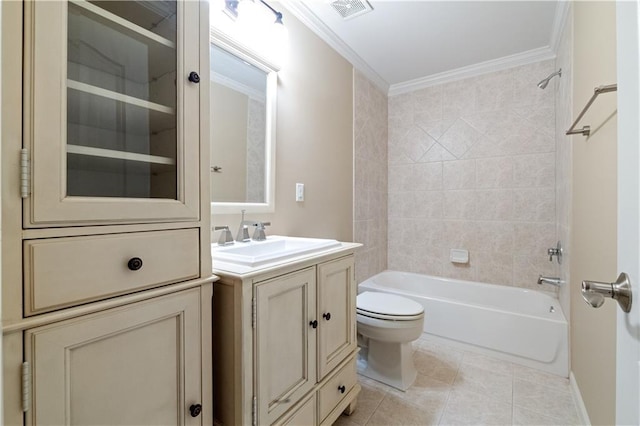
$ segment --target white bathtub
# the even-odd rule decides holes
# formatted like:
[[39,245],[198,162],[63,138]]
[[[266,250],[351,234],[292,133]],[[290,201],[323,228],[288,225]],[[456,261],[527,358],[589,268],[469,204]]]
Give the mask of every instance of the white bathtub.
[[531,290],[474,282],[455,280],[404,272],[385,271],[366,280],[359,285],[358,292],[375,291],[402,295],[421,303],[425,309],[424,333],[449,340],[465,348],[482,352],[513,362],[562,376],[568,378],[568,325],[560,307],[558,300],[544,293]]

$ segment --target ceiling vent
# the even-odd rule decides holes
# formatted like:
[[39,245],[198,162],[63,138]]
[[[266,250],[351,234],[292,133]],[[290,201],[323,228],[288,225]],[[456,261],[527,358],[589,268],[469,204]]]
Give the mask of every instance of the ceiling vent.
[[365,0],[337,0],[332,2],[331,1],[331,6],[346,20],[351,19],[369,12],[373,10],[372,6]]

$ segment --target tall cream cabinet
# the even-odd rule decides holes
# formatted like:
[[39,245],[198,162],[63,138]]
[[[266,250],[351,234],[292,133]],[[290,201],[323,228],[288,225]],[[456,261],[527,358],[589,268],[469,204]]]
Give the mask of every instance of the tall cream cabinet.
[[215,397],[215,421],[222,425],[332,424],[343,411],[352,411],[355,407],[355,399],[360,389],[356,379],[356,289],[353,266],[353,251],[359,245],[343,243],[342,248],[310,258],[241,275],[215,270],[221,278],[214,286],[214,343],[217,359],[214,369]]
[[212,302],[214,277],[211,272],[209,203],[209,56],[208,1],[34,1],[2,3],[2,168],[2,236],[3,425],[76,425],[99,424],[209,425],[213,423],[212,343]]

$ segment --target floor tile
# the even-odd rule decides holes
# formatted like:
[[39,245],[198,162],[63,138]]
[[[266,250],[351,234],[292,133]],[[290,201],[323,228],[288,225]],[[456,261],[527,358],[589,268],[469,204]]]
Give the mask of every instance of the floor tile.
[[546,386],[551,387],[557,390],[570,393],[571,389],[569,379],[542,371],[527,367],[518,365],[514,365],[514,379],[520,379]]
[[462,359],[463,354],[458,352],[448,353],[441,351],[420,348],[414,352],[413,357],[416,369],[419,373],[436,379],[449,384],[453,383]]
[[333,425],[340,426],[415,425],[578,425],[578,417],[570,386],[567,379],[484,355],[462,350],[442,342],[422,338],[414,343],[413,359],[419,374],[412,386],[404,392],[363,376],[357,376],[362,388],[354,413],[350,416],[341,415]]
[[578,420],[577,413],[573,399],[572,394],[533,382],[515,378],[514,382],[513,401],[513,405],[522,408],[552,417],[565,424],[575,424]]
[[[359,425],[365,425],[383,399],[387,391],[381,389],[385,385],[373,385],[369,382],[375,382],[373,381],[359,376],[359,380],[362,388],[359,394],[358,393],[356,408],[354,412],[348,419],[350,422]],[[341,417],[347,417],[343,415]]]
[[360,426],[359,424],[352,421],[350,416],[347,416],[343,414],[333,423],[333,426]]
[[439,417],[444,408],[451,388],[450,384],[446,383],[425,375],[419,374],[411,387],[405,392],[395,389],[390,390],[389,394],[418,406],[423,410],[433,415],[433,417]]
[[453,385],[453,390],[460,392],[469,392],[482,394],[488,397],[505,403],[512,404],[513,378],[509,375],[498,374],[494,372],[463,363],[459,369]]
[[518,406],[514,406],[513,411],[513,426],[538,426],[542,425],[549,426],[566,426],[570,424],[563,420],[529,410]]
[[497,373],[499,374],[512,376],[514,365],[510,362],[501,360],[488,356],[466,351],[464,355],[462,362],[463,365],[468,365],[485,370]]
[[437,425],[439,413],[435,414],[430,413],[413,404],[398,398],[391,394],[387,394],[367,423],[367,426],[391,426],[396,425],[400,426],[427,425]]
[[501,402],[478,393],[470,392],[461,392],[453,390],[450,395],[444,412],[440,421],[439,425],[512,425],[512,404]]

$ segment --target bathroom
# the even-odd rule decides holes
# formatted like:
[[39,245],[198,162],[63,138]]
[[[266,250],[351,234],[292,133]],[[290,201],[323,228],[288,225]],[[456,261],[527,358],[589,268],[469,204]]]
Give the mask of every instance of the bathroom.
[[[152,12],[174,17],[143,31],[135,15],[120,18],[122,2],[69,2],[75,20],[88,18],[132,36],[132,51],[147,43],[188,52],[173,72],[187,71],[184,83],[163,85],[172,79],[150,79],[153,99],[142,101],[96,88],[101,78],[76,84],[91,73],[68,74],[62,63],[67,47],[61,2],[0,3],[2,183],[2,378],[0,416],[5,424],[111,423],[214,424],[638,424],[638,307],[624,314],[624,299],[612,283],[621,271],[638,280],[637,185],[638,141],[638,2],[364,2],[374,10],[344,22],[328,2],[268,1],[179,2],[180,27],[168,1]],[[263,190],[256,200],[225,200],[217,190],[238,182],[255,191],[250,174],[219,183],[237,170],[221,161],[229,151],[208,140],[221,126],[214,115],[232,111],[225,105],[209,105],[208,87],[215,82],[213,43],[266,75],[266,124],[267,148],[259,166]],[[65,105],[67,90],[133,105],[176,116],[179,149],[124,157],[120,151],[64,141],[65,113],[83,118],[81,109],[51,114],[51,103]],[[419,307],[412,333],[393,364],[412,365],[407,383],[388,385],[365,371],[375,344],[359,324],[356,337],[356,288],[393,300],[393,292]],[[449,24],[451,16],[478,22],[449,29],[449,48],[410,66],[376,55],[365,35],[349,31],[373,18],[380,29],[398,3]],[[57,195],[68,154],[72,169],[80,156],[162,164],[144,179],[161,182],[140,198],[101,193],[84,205],[86,193]],[[314,254],[228,273],[223,253],[278,246],[321,244]],[[464,50],[468,40],[493,32],[511,43],[507,53],[482,46]],[[268,25],[241,22],[244,7],[252,7],[286,33],[266,37]],[[538,44],[527,46],[515,15],[537,28]],[[297,388],[272,400],[256,398],[298,378]],[[176,90],[190,114],[176,115],[183,104],[165,106],[164,90]],[[488,16],[505,21],[502,33],[481,25]],[[102,59],[69,42],[70,55],[81,53],[102,65]],[[277,288],[296,290],[272,306],[260,302],[281,294]],[[286,345],[298,333],[307,337],[294,354]],[[101,184],[101,176],[91,175],[79,192]],[[177,184],[165,194],[166,173],[175,173]],[[117,272],[99,258],[119,255]],[[392,79],[378,67],[385,63],[398,74]],[[620,91],[593,89],[618,83]],[[277,356],[261,357],[265,344]],[[401,282],[385,283],[390,270]],[[307,307],[293,312],[302,296]],[[281,378],[275,370],[292,366]]]
[[[615,248],[615,222],[609,213],[593,212],[594,218],[574,219],[576,210],[584,210],[591,197],[609,197],[602,204],[615,204],[613,174],[590,176],[575,157],[589,154],[587,161],[615,161],[615,150],[610,149],[615,124],[609,116],[615,109],[616,93],[599,96],[586,120],[600,121],[599,133],[588,138],[591,146],[603,138],[601,152],[582,154],[584,137],[564,135],[596,86],[615,83],[615,6],[603,3],[560,3],[555,11],[555,23],[547,41],[550,47],[535,60],[527,58],[448,77],[416,79],[417,83],[381,88],[373,73],[330,36],[323,39],[353,63],[353,67],[316,36],[324,27],[288,1],[281,8],[289,32],[287,64],[279,71],[278,103],[276,205],[274,213],[254,213],[251,218],[271,222],[268,233],[346,240],[365,244],[356,253],[356,280],[357,284],[387,269],[546,292],[554,297],[568,322],[566,363],[572,378],[563,382],[550,375],[545,390],[568,407],[556,406],[552,397],[538,397],[537,404],[523,403],[514,386],[509,417],[501,417],[495,405],[466,400],[478,423],[483,409],[487,409],[485,423],[612,424],[615,416],[615,362],[601,362],[615,359],[615,329],[615,302],[608,302],[598,311],[586,305],[580,296],[580,282],[598,273],[583,256],[598,256],[599,262],[607,261],[607,276],[617,277],[615,262],[603,247]],[[407,411],[404,401],[368,382],[353,421],[344,418],[344,424],[383,424],[391,421],[384,410]],[[432,417],[419,417],[418,424],[437,423],[446,410],[447,391],[422,387],[413,400],[430,407]],[[500,384],[506,369],[522,392],[519,364],[501,363],[496,362],[493,381]],[[470,262],[463,264],[449,262],[450,249],[468,249]],[[231,225],[234,234],[239,215],[213,215],[214,225]],[[561,264],[547,253],[559,240],[564,250]],[[302,181],[307,192],[304,202],[295,202],[294,187]],[[561,278],[563,285],[537,284],[539,275]],[[561,68],[562,75],[552,77],[544,90],[536,84]],[[469,418],[444,417],[444,423],[469,422]],[[437,349],[424,351],[424,359],[436,360]],[[588,243],[580,238],[590,238],[589,255],[576,248]],[[575,229],[589,230],[590,236],[579,236]],[[445,345],[458,356],[465,350]],[[602,342],[596,355],[592,341]],[[596,363],[603,366],[595,371],[587,366]],[[601,58],[595,63],[589,62],[592,54]],[[588,50],[597,41],[600,51]],[[353,215],[353,224],[340,219]],[[350,118],[353,110],[353,147]]]

